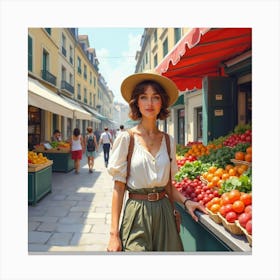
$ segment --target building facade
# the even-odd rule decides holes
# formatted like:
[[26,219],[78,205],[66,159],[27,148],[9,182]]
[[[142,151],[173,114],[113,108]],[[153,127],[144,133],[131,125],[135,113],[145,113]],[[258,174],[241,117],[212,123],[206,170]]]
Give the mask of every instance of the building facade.
[[[114,96],[108,87],[104,88],[100,93],[99,89],[100,75],[98,67],[98,60],[96,56],[94,48],[90,47],[87,35],[78,35],[78,28],[29,28],[28,31],[28,139],[28,146],[31,150],[34,145],[43,142],[50,141],[52,134],[55,129],[59,129],[62,133],[63,139],[66,140],[70,138],[75,127],[79,127],[82,133],[85,134],[87,126],[92,126],[94,130],[99,130],[112,119],[113,100]],[[105,115],[100,114],[101,110]]]

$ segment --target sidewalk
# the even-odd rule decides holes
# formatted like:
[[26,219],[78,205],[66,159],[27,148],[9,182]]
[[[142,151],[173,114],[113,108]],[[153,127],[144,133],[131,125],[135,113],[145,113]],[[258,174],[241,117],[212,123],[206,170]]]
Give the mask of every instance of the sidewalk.
[[111,218],[111,204],[113,184],[112,177],[108,174],[104,165],[103,152],[100,152],[95,159],[93,174],[88,172],[87,159],[85,155],[83,155],[80,174],[76,174],[72,171],[68,173],[52,172],[52,192],[47,195],[34,206],[28,206],[28,247],[29,253],[62,252],[74,253],[92,252],[105,252],[109,238],[109,234]]

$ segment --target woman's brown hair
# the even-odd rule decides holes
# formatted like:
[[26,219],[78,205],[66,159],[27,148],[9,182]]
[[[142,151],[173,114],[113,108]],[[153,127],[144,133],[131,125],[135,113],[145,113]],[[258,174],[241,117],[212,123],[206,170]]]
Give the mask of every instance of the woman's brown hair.
[[139,120],[142,116],[142,115],[138,107],[138,100],[140,95],[144,93],[147,87],[150,86],[160,95],[162,103],[162,106],[160,112],[157,117],[157,119],[164,120],[169,116],[170,112],[168,109],[169,100],[169,96],[159,83],[156,82],[151,80],[146,80],[136,85],[136,86],[132,93],[131,98],[129,103],[130,109],[129,117],[133,120]]

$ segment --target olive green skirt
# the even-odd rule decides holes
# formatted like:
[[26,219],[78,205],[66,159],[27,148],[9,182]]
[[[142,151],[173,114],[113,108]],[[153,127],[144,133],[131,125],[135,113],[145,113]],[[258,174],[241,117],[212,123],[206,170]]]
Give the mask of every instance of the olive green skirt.
[[[183,245],[180,236],[177,231],[172,207],[168,198],[164,198],[158,201],[139,200],[133,199],[128,199],[125,206],[123,217],[120,230],[120,234],[122,242],[123,250],[124,251],[183,251]],[[164,190],[164,187],[159,187],[152,189],[148,189],[132,190],[128,188],[129,192],[145,194],[155,191],[160,191]]]

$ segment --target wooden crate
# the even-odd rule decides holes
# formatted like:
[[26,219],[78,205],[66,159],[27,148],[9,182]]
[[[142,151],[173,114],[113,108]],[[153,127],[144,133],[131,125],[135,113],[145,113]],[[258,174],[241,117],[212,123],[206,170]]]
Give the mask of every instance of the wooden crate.
[[43,169],[47,167],[52,165],[53,163],[53,161],[52,160],[48,160],[46,163],[40,164],[34,164],[28,163],[28,172],[35,172]]

